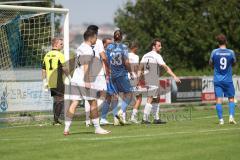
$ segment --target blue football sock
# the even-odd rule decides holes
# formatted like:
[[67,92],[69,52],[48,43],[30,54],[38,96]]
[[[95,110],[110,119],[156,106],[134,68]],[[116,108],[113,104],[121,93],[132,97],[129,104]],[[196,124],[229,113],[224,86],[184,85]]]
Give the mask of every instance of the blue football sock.
[[235,112],[235,103],[233,102],[229,102],[228,106],[229,104],[229,115],[230,115],[234,116]]
[[127,108],[131,101],[131,98],[126,97],[122,102],[121,108],[123,112],[126,112]]
[[113,116],[116,116],[118,112],[118,100],[112,100],[112,105],[113,111],[112,109]]
[[220,119],[224,118],[223,117],[223,115],[222,104],[216,104],[216,109],[219,120]]
[[109,108],[110,105],[107,101],[106,99],[103,103],[102,108],[102,112],[101,117],[102,119],[106,119]]

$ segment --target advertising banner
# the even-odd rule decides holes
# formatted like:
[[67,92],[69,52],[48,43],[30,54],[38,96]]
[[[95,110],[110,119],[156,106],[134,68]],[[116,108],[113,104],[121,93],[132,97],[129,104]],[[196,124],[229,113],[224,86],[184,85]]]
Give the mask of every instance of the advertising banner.
[[202,99],[203,103],[205,101],[215,101],[214,86],[213,81],[213,77],[203,77],[202,80]]
[[0,95],[1,99],[0,108],[0,112],[17,111],[35,111],[52,110],[52,96],[51,98],[50,92],[44,92],[42,89],[42,81],[30,82],[15,82],[7,81],[9,82],[0,83]]
[[[198,78],[192,77],[194,78],[189,77],[191,78],[181,78],[181,84],[175,85],[177,86],[173,87],[177,89],[172,90],[171,95],[171,101],[172,103],[187,102],[194,102],[201,101],[202,99],[201,95],[202,93],[202,78]],[[174,84],[173,82],[172,84]]]
[[240,77],[233,77],[233,82],[235,90],[235,99],[240,100]]
[[[203,77],[202,80],[202,99],[203,103],[205,101],[215,101],[214,86],[213,77]],[[235,99],[240,100],[240,77],[233,77],[233,82],[235,90]],[[226,101],[229,99],[225,98],[222,100]]]
[[159,80],[160,86],[160,103],[165,103],[170,104],[171,102],[171,79],[161,79]]

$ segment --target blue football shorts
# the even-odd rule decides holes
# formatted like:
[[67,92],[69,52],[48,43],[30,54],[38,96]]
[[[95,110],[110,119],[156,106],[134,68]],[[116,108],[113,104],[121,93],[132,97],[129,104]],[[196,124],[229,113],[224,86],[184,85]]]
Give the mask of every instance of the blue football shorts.
[[220,97],[228,97],[228,98],[236,96],[235,95],[235,89],[233,83],[234,82],[214,82],[214,89],[215,95],[217,98]]
[[108,88],[111,87],[110,89],[116,93],[123,92],[123,93],[127,93],[132,92],[132,87],[130,83],[130,81],[127,75],[125,76],[121,76],[116,78],[112,78],[112,85],[111,83],[109,87],[108,85]]

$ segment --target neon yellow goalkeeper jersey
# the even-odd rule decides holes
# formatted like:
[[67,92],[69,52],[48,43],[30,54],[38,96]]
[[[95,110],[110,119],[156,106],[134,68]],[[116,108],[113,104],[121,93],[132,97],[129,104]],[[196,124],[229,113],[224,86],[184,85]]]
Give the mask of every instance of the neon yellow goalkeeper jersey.
[[61,51],[54,50],[49,52],[45,55],[43,62],[42,69],[46,70],[48,83],[48,87],[51,88],[57,88],[59,84],[60,85],[63,84],[63,77],[62,79],[63,72],[62,68],[65,64],[65,59],[63,53],[59,52]]

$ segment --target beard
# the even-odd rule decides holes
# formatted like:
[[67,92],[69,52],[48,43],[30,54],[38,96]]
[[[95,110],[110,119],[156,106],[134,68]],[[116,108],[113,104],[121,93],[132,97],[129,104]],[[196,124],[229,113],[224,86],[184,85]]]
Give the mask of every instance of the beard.
[[116,34],[115,36],[114,34],[114,41],[121,41],[122,40],[122,36],[120,34]]

